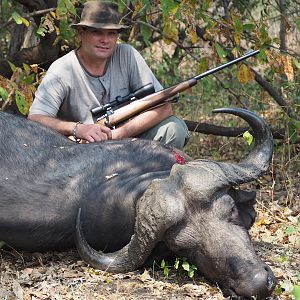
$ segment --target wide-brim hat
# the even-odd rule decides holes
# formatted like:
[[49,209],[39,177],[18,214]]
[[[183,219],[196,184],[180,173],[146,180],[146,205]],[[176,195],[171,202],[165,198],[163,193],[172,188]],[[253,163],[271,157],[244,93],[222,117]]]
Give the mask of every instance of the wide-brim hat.
[[70,27],[80,27],[78,26],[90,27],[98,29],[109,29],[124,30],[130,27],[125,25],[120,24],[120,17],[118,11],[118,6],[116,3],[108,1],[87,1],[84,5],[84,7],[82,11],[81,18],[79,23],[71,24]]

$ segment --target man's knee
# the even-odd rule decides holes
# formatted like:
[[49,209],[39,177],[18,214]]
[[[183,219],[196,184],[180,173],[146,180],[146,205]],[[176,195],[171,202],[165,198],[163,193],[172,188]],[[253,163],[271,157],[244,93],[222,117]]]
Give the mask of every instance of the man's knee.
[[185,145],[186,144],[188,139],[189,139],[189,134],[188,129],[184,121],[174,116],[171,116],[159,124],[160,126],[157,133],[157,138],[161,143],[169,145],[178,149],[182,149]]
[[162,135],[162,139],[164,143],[174,147],[178,149],[182,149],[185,145],[189,137],[188,130],[185,124],[182,120],[178,119],[174,120],[174,118],[172,118],[166,125],[164,129],[165,133]]
[[159,141],[160,143],[169,145],[178,149],[182,149],[188,141],[190,135],[187,127],[184,121],[174,116],[171,116],[161,122],[146,132],[141,135],[140,134],[140,138],[151,139],[155,141]]

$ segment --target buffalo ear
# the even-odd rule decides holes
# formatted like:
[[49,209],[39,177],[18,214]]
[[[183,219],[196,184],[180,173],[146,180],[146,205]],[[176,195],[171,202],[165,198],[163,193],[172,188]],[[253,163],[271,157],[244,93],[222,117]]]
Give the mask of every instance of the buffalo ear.
[[228,192],[229,194],[234,200],[236,204],[240,204],[244,203],[248,205],[254,205],[256,202],[256,192],[254,191],[248,191],[237,189],[231,188]]
[[257,213],[256,212],[254,206],[256,202],[256,192],[254,191],[247,191],[231,188],[229,191],[230,196],[234,199],[235,203],[236,203],[240,218],[242,223],[247,230],[249,230],[252,226],[254,224]]

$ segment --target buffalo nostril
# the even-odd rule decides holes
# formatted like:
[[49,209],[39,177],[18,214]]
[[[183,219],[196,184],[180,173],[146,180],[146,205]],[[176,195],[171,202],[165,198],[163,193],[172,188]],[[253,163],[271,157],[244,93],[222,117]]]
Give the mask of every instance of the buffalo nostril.
[[276,280],[274,275],[270,268],[266,266],[263,270],[261,270],[254,276],[253,281],[253,286],[258,291],[258,296],[262,297],[267,296],[272,292],[275,286]]
[[266,270],[268,274],[267,279],[267,287],[269,291],[272,291],[274,288],[276,284],[276,279],[271,269],[267,266],[266,265],[265,270]]
[[272,291],[275,285],[275,279],[274,277],[269,275],[267,278],[267,289],[270,291]]
[[223,290],[223,292],[226,297],[229,296],[233,299],[261,299],[265,299],[271,295],[275,287],[276,281],[275,277],[272,271],[269,267],[265,267],[260,265],[253,270],[252,276],[249,276],[251,274],[248,274],[248,277],[245,281],[237,285],[230,286],[229,288]]

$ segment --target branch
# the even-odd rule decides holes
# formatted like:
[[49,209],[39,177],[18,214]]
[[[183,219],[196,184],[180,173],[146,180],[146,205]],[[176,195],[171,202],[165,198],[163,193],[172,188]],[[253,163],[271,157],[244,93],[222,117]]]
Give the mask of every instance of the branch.
[[251,69],[255,75],[255,79],[269,94],[277,103],[287,115],[288,116],[293,119],[298,120],[299,119],[293,111],[288,104],[283,98],[280,92],[278,91],[265,79],[256,71],[252,68]]
[[193,58],[197,61],[199,62],[199,58],[195,57],[191,51],[180,43],[176,41],[176,40],[165,34],[158,28],[146,22],[138,20],[136,21],[134,21],[130,19],[125,19],[129,22],[133,24],[138,24],[143,25],[148,27],[154,31],[158,33],[164,38],[169,40],[176,44],[178,47],[184,50]]
[[12,75],[12,71],[7,61],[7,60],[11,61],[14,65],[18,66],[22,66],[23,63],[29,64],[37,64],[48,65],[58,57],[60,50],[60,43],[57,43],[55,46],[53,45],[56,38],[56,33],[52,32],[41,39],[39,44],[33,47],[29,48],[24,48],[20,51],[14,54],[6,60],[0,60],[0,75],[4,76],[4,77],[8,78]]
[[280,41],[280,49],[281,51],[285,51],[287,50],[286,41],[286,30],[287,32],[286,25],[286,1],[284,0],[279,0],[280,19],[280,29],[279,33]]
[[[293,111],[288,104],[283,98],[280,92],[278,91],[266,80],[256,71],[252,68],[251,69],[255,75],[255,79],[257,83],[269,93],[269,94],[277,103],[289,117],[297,120],[299,119]],[[205,33],[203,29],[197,26],[196,31],[197,33],[202,39]]]
[[[205,134],[210,134],[218,136],[235,137],[241,137],[245,131],[252,131],[247,127],[237,127],[239,128],[231,127],[227,127],[214,125],[206,123],[202,123],[188,120],[184,120],[189,130],[189,131],[194,132]],[[274,138],[277,139],[284,139],[285,137],[285,130],[283,129],[277,129],[271,128],[272,133]]]
[[46,6],[45,1],[41,0],[17,0],[17,2],[25,6],[31,11],[38,9],[39,9],[43,8],[42,9],[46,8]]
[[[41,15],[43,15],[56,10],[56,8],[48,8],[50,9],[45,9],[37,11],[23,15],[22,17],[26,19],[30,19],[29,18]],[[2,25],[1,30],[5,29],[6,27],[15,22],[13,18],[11,16],[8,21]]]

